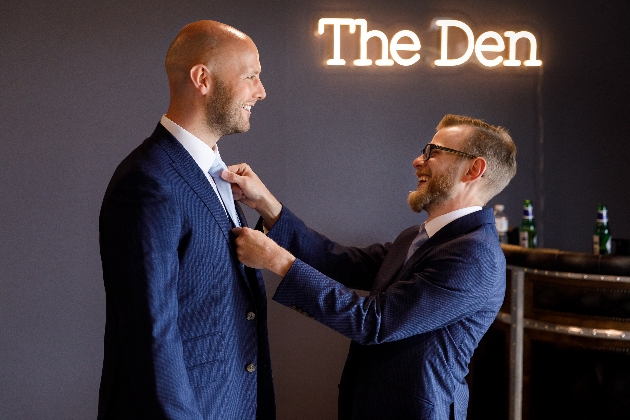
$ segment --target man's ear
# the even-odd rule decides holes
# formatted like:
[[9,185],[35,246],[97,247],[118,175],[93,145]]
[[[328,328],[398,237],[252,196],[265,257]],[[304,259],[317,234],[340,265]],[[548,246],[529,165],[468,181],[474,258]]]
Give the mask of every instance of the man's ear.
[[194,87],[200,94],[204,96],[208,94],[212,89],[213,85],[211,76],[209,70],[205,65],[201,64],[197,64],[191,68],[190,73],[190,77]]
[[481,157],[478,157],[473,160],[471,165],[469,165],[468,170],[464,176],[463,182],[471,182],[481,178],[484,174],[486,170],[486,163],[485,159]]

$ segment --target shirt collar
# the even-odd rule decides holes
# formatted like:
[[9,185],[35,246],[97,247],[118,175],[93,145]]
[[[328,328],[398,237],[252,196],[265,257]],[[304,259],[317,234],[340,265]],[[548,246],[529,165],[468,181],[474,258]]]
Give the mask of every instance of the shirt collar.
[[216,155],[220,156],[217,145],[214,146],[214,150],[200,139],[185,129],[174,122],[164,115],[163,115],[160,122],[182,145],[188,152],[204,173],[207,174],[214,160]]
[[469,214],[483,209],[481,206],[473,206],[471,207],[467,207],[450,212],[435,218],[430,221],[424,223],[424,227],[426,231],[429,238],[431,237],[441,229],[449,223],[459,218]]

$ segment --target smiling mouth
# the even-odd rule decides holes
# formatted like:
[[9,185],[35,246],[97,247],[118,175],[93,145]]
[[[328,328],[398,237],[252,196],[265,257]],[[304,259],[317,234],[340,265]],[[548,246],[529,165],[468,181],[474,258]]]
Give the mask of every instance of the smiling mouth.
[[422,184],[423,185],[429,181],[430,177],[431,176],[425,175],[417,175],[418,181],[418,186],[419,188]]
[[430,178],[428,175],[417,175],[418,181],[417,187],[418,189],[426,183],[428,183],[428,182]]
[[252,105],[248,105],[246,104],[241,107],[247,111],[247,112],[251,113],[251,111]]

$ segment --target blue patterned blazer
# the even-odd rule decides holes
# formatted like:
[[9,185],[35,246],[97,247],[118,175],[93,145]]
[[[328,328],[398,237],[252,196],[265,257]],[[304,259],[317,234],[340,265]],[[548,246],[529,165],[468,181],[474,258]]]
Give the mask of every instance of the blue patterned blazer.
[[[393,243],[378,244],[363,248],[342,246],[309,229],[286,208],[268,235],[298,258],[280,284],[273,299],[315,319],[352,340],[339,387],[339,419],[430,419],[434,420],[465,419],[468,401],[468,390],[465,380],[470,359],[481,338],[495,318],[505,295],[505,259],[499,244],[492,210],[484,209],[462,217],[446,225],[420,247],[408,262],[404,263],[408,248],[418,232],[418,225],[403,231]],[[362,295],[351,289],[369,290],[369,296]]]
[[98,419],[202,419],[275,419],[275,406],[268,344],[266,294],[260,273],[245,267],[237,261],[231,236],[231,224],[216,194],[203,173],[185,148],[159,123],[154,132],[118,166],[105,193],[99,220],[100,246],[106,297],[106,319],[103,366],[99,399]]

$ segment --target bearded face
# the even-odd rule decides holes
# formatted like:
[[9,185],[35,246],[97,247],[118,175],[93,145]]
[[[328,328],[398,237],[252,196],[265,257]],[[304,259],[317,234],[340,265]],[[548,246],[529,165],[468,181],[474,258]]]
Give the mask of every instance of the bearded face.
[[243,109],[243,105],[232,93],[228,88],[225,83],[218,78],[216,78],[212,97],[210,97],[206,105],[206,120],[208,125],[217,135],[221,136],[249,131],[250,126],[249,118],[244,115]]
[[444,172],[430,176],[429,180],[419,185],[417,190],[409,193],[408,202],[412,210],[418,213],[433,206],[441,204],[451,198],[453,187],[456,182],[458,170],[458,165],[452,165]]

